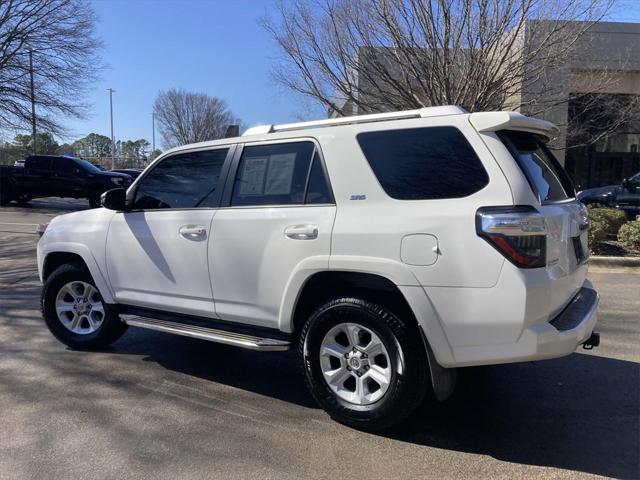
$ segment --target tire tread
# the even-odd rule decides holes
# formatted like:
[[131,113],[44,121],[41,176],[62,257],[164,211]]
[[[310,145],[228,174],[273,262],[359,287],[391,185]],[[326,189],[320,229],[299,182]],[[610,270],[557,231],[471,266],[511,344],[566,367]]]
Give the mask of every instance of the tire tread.
[[104,348],[114,342],[124,334],[128,327],[125,323],[119,320],[118,315],[103,302],[105,310],[105,318],[102,325],[97,332],[86,336],[86,338],[69,331],[62,325],[55,312],[55,305],[51,305],[57,294],[56,285],[60,283],[75,280],[87,281],[95,287],[95,283],[86,267],[78,262],[61,265],[49,275],[43,287],[40,302],[41,312],[46,325],[53,335],[60,341],[71,348],[80,350]]
[[[415,331],[417,327],[402,320],[392,312],[381,306],[367,300],[347,296],[333,298],[316,308],[308,318],[300,332],[298,345],[305,382],[309,390],[318,403],[336,420],[347,425],[364,430],[375,431],[387,429],[404,421],[415,411],[425,398],[430,379],[426,354],[419,333]],[[408,377],[397,375],[398,380],[393,386],[394,391],[385,393],[385,397],[391,394],[402,401],[397,405],[379,412],[373,411],[371,415],[354,415],[352,410],[342,405],[328,388],[316,385],[309,371],[310,367],[305,354],[306,339],[315,322],[321,315],[329,310],[346,306],[362,309],[370,315],[375,316],[389,328],[402,348],[406,363],[413,363],[408,368],[414,373]],[[421,343],[416,342],[417,337]]]

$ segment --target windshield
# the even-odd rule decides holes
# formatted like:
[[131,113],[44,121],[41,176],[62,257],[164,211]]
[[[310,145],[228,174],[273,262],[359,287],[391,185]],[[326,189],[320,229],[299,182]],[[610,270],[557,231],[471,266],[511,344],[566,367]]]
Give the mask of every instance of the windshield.
[[98,173],[102,171],[97,167],[89,162],[85,160],[77,158],[73,158],[74,161],[82,168],[87,171],[95,173],[98,172]]

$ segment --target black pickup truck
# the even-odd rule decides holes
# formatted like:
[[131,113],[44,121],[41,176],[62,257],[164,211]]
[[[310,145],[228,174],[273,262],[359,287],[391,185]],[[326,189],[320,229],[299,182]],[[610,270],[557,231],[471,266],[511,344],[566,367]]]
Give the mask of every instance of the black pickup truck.
[[14,200],[20,203],[26,203],[35,197],[54,197],[87,198],[92,209],[100,206],[100,196],[104,191],[118,187],[127,188],[132,182],[131,176],[121,173],[103,171],[85,160],[68,156],[33,155],[26,158],[23,166],[0,166],[0,205],[5,205]]
[[612,185],[584,190],[577,193],[577,199],[586,205],[601,206],[620,209],[625,212],[629,220],[634,220],[636,215],[640,215],[640,171],[634,175],[622,181],[621,185]]

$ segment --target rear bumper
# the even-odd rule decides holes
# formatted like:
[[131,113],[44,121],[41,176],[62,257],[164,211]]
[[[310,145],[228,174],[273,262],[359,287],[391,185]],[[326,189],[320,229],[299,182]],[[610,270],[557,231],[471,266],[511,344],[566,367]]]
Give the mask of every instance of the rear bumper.
[[550,321],[529,326],[523,332],[517,342],[508,344],[473,346],[458,347],[453,349],[455,364],[450,366],[466,366],[507,363],[548,359],[564,356],[574,352],[577,347],[588,339],[593,331],[597,320],[597,309],[599,302],[599,296],[589,283],[585,284],[558,316]]

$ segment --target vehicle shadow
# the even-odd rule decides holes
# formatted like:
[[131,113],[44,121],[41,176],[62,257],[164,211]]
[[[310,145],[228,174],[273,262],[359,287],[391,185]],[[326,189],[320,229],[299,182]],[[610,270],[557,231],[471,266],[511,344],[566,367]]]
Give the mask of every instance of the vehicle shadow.
[[[438,448],[485,455],[508,462],[551,467],[626,479],[635,479],[639,477],[640,425],[640,365],[636,363],[576,353],[568,357],[542,362],[461,369],[457,392],[452,398],[440,404],[426,402],[405,425],[380,435],[399,441]],[[131,329],[129,333],[114,346],[113,353],[143,355],[145,361],[155,362],[170,370],[279,399],[309,408],[318,408],[307,392],[294,352],[274,353],[259,353],[187,338]]]
[[90,208],[86,200],[51,197],[33,199],[27,204],[18,204],[13,202],[3,207],[1,211],[11,211],[15,213],[34,214],[34,213],[49,214],[53,212],[62,214],[80,210],[85,210]]
[[640,364],[631,362],[576,353],[568,357],[543,362],[462,369],[457,390],[452,398],[441,404],[423,406],[406,426],[389,433],[390,438],[416,444],[489,456],[507,462],[559,468],[624,479],[640,479]]
[[113,346],[112,352],[116,354],[142,355],[144,361],[154,362],[169,370],[206,380],[231,386],[299,405],[308,408],[319,408],[305,388],[303,377],[297,363],[296,352],[258,352],[201,340],[133,328],[129,328],[127,334]]
[[[405,425],[380,435],[395,441],[460,452],[490,456],[505,462],[555,468],[625,479],[640,479],[640,363],[577,353],[564,358],[540,362],[461,369],[456,394],[447,401],[439,404],[425,403]],[[131,329],[104,354],[116,356],[132,355],[157,364],[168,371],[233,387],[311,409],[318,408],[306,390],[295,352],[260,353],[193,339],[139,329]],[[3,383],[27,403],[41,402],[43,387],[61,397],[48,408],[63,408],[64,395],[55,382],[63,377],[79,383],[74,395],[99,396],[90,380],[96,371],[90,366],[82,367],[73,351],[61,356],[61,349],[44,328],[35,303],[41,289],[35,269],[18,263],[13,268],[7,263],[7,269],[13,271],[12,278],[0,279],[0,326],[4,326],[6,337],[0,338],[0,356],[4,362],[16,360],[52,371],[46,382],[27,382],[20,369],[3,371]],[[102,379],[133,390],[140,376],[134,369],[127,381],[107,376]],[[615,332],[631,335],[620,324]],[[15,253],[7,243],[7,260]],[[117,421],[114,412],[108,410],[109,421]]]

